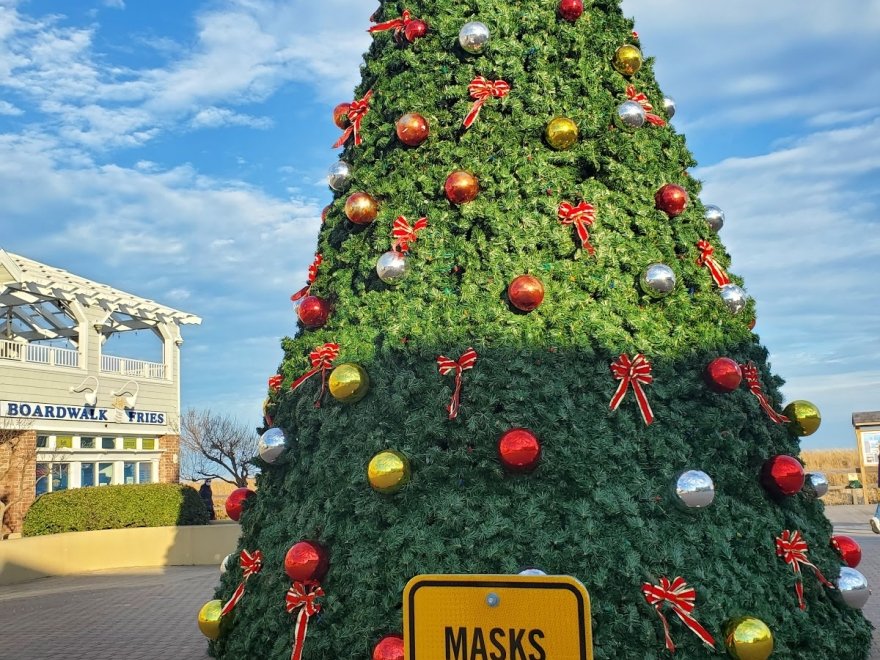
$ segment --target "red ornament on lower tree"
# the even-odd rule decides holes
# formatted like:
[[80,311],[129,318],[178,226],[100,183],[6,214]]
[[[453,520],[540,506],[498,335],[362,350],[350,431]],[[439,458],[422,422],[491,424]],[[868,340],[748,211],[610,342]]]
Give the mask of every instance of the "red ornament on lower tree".
[[764,487],[772,494],[778,496],[791,496],[797,494],[803,487],[805,480],[805,474],[803,466],[796,458],[786,455],[776,455],[767,460],[762,467],[761,476],[761,481]]
[[312,541],[300,541],[292,546],[286,554],[284,561],[284,568],[285,572],[291,580],[301,582],[312,580],[320,581],[326,574],[329,567],[329,556],[326,548],[319,543]]
[[244,502],[249,498],[256,495],[256,491],[242,487],[231,492],[227,498],[225,504],[225,510],[229,518],[235,521],[239,521],[243,511]]
[[529,312],[537,308],[542,303],[544,296],[544,286],[540,279],[531,275],[522,275],[517,277],[510,283],[507,293],[510,303],[516,308],[522,311]]
[[337,127],[344,130],[350,125],[348,114],[351,104],[349,103],[340,103],[333,109],[333,121]]
[[658,190],[655,196],[655,202],[656,208],[664,212],[671,217],[675,217],[683,213],[686,209],[689,202],[689,197],[687,191],[680,186],[673,184],[666,184]]
[[389,634],[379,640],[379,642],[375,645],[372,653],[371,660],[404,660],[404,644],[403,637],[398,634]]
[[448,199],[455,204],[463,204],[474,200],[477,196],[479,192],[479,184],[477,178],[468,172],[464,171],[455,171],[448,175],[444,185],[445,192]]
[[413,19],[407,23],[404,29],[404,35],[407,41],[411,43],[417,39],[425,36],[429,27],[424,21],[417,19]]
[[720,393],[729,393],[734,391],[740,386],[743,376],[740,365],[733,359],[725,357],[721,357],[714,360],[708,364],[705,370],[704,375],[707,385],[714,391]]
[[429,135],[430,129],[427,121],[421,114],[412,112],[403,115],[396,121],[396,133],[401,142],[408,146],[415,147],[420,145]]
[[529,472],[535,469],[539,462],[541,454],[541,446],[540,442],[533,432],[525,428],[515,428],[503,433],[498,442],[498,452],[501,463],[507,469],[514,472]]
[[584,9],[582,0],[561,0],[558,7],[559,15],[566,20],[572,22],[576,21],[583,13]]
[[862,552],[860,546],[853,538],[845,535],[833,535],[831,538],[831,545],[838,553],[845,564],[851,568],[855,568],[861,562]]
[[323,208],[321,215],[321,220],[322,224],[326,222],[328,215],[332,208],[332,205],[328,205]]
[[297,309],[297,314],[300,320],[307,329],[314,329],[322,327],[327,321],[331,310],[329,302],[317,296],[307,296],[301,300]]

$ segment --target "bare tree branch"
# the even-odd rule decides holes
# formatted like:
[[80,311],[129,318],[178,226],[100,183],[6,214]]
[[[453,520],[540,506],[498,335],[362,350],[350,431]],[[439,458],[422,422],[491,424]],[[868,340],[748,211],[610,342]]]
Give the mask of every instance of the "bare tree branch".
[[209,478],[219,479],[240,487],[247,485],[252,466],[249,462],[257,453],[258,437],[250,427],[229,416],[206,409],[187,409],[181,417],[180,430],[181,458],[181,472],[184,478],[194,481]]
[[[22,443],[24,439],[24,433],[32,427],[32,420],[24,418],[1,417],[0,422],[0,540],[5,538],[7,529],[11,530],[11,526],[6,526],[6,515],[12,507],[22,500],[24,496],[24,485],[26,472],[33,456]],[[10,483],[11,479],[17,479],[16,483]]]

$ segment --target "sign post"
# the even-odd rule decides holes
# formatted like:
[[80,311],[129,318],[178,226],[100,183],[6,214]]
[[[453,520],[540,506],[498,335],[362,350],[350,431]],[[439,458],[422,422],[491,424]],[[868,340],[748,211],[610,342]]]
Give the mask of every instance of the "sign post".
[[863,491],[863,503],[869,504],[869,488],[878,484],[868,484],[868,467],[880,467],[880,424],[880,411],[872,412],[853,413],[852,419],[856,437]]
[[419,575],[410,580],[403,591],[405,660],[479,660],[490,657],[500,660],[593,660],[589,596],[583,584],[569,576],[473,575]]

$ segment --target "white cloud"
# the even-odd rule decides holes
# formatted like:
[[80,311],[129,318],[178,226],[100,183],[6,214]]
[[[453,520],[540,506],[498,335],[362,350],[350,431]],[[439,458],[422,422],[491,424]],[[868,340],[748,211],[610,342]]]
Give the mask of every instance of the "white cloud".
[[0,100],[0,115],[13,116],[17,116],[21,115],[25,112],[16,106],[9,102],[4,100]]
[[209,107],[197,112],[190,123],[195,128],[216,128],[235,125],[242,126],[246,126],[259,129],[268,129],[273,127],[274,123],[272,119],[267,117],[255,117],[243,114],[240,114],[225,108]]
[[121,9],[125,9],[125,4],[124,0],[103,0],[103,4],[108,7],[112,8]]

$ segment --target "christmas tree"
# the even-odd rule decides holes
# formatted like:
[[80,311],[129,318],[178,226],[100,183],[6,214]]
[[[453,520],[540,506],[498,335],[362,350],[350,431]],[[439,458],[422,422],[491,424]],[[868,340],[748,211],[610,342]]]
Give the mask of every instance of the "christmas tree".
[[[821,475],[803,475],[797,440],[815,429],[819,412],[802,400],[780,409],[779,378],[770,373],[766,351],[753,333],[754,309],[720,242],[721,209],[702,205],[685,140],[667,123],[676,107],[662,92],[617,1],[385,0],[366,26],[375,34],[353,101],[334,112],[344,150],[329,179],[336,198],[326,211],[307,287],[295,295],[300,332],[282,342],[286,357],[270,384],[257,494],[232,501],[244,534],[217,591],[214,610],[202,613],[217,658],[402,658],[402,594],[407,581],[419,574],[518,574],[525,568],[575,577],[590,591],[595,658],[702,658],[726,653],[745,658],[866,658],[871,630],[859,609],[868,591],[823,514]],[[468,641],[454,658],[544,658],[540,644],[497,651]]]

